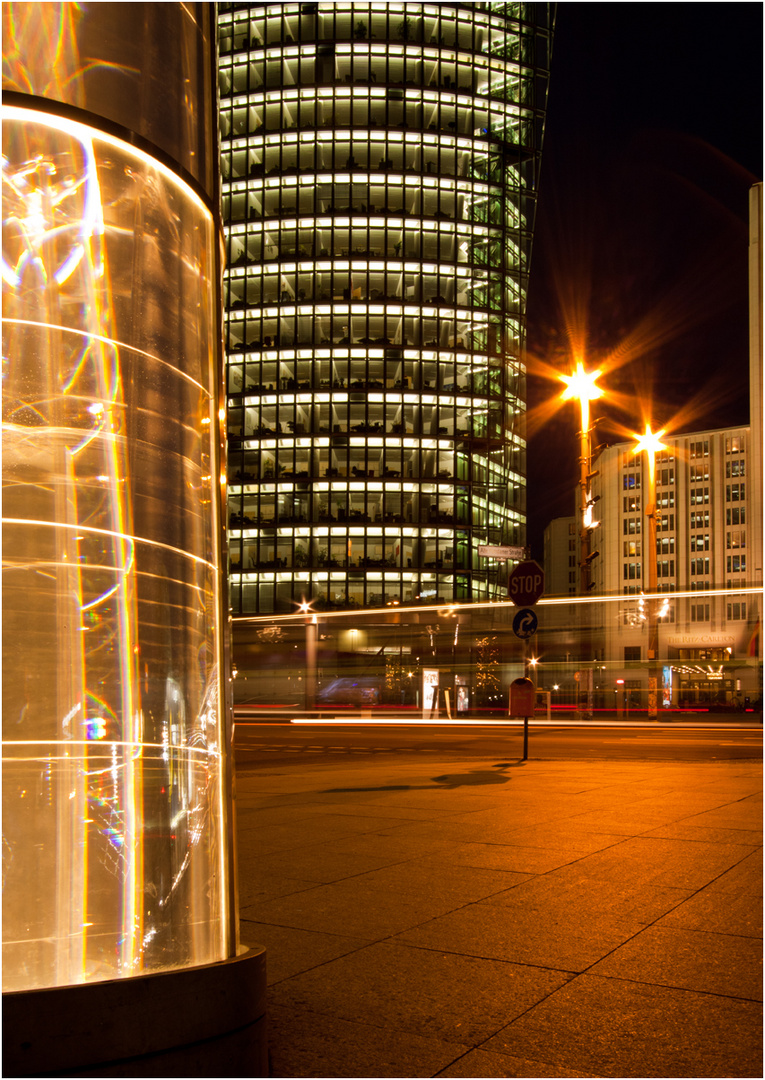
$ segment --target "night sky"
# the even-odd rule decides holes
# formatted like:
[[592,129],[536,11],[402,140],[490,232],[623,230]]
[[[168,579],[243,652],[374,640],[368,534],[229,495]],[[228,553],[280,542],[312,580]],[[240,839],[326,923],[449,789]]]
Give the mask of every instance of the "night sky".
[[641,398],[656,428],[677,432],[748,423],[748,190],[762,178],[762,7],[760,3],[558,3],[528,307],[529,410],[529,540],[534,558],[543,558],[543,530],[552,518],[572,514],[576,499],[578,407],[566,404],[553,415],[543,406],[564,387],[550,380],[550,367],[569,373],[574,342],[584,348],[586,368],[605,367],[601,386],[619,397],[594,403],[593,416],[606,418],[597,428],[595,443],[622,442],[626,430],[642,430]]

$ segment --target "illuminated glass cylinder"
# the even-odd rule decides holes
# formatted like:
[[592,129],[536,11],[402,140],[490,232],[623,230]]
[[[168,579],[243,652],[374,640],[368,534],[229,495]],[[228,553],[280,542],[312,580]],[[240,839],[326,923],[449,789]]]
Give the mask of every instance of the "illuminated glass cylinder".
[[[3,211],[3,990],[16,991],[132,976],[224,960],[235,951],[226,739],[221,541],[219,223],[215,215],[211,86],[213,48],[206,5],[4,4]],[[174,31],[173,46],[130,63],[154,17]],[[163,79],[163,64],[181,74]]]

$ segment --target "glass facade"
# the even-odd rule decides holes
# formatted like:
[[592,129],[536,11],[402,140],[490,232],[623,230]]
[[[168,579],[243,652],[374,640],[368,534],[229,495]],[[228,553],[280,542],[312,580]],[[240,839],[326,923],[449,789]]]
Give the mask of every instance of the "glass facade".
[[549,67],[552,4],[275,3],[218,5],[223,194],[228,256],[225,278],[228,423],[228,508],[231,602],[234,613],[289,611],[305,600],[316,610],[499,597],[499,564],[479,557],[478,544],[525,544],[525,371],[523,361],[525,306]]
[[[214,190],[201,193],[149,151],[137,97],[133,130],[120,134],[88,110],[87,81],[100,69],[103,109],[119,95],[121,72],[111,51],[129,16],[120,5],[8,5],[4,6],[3,234],[3,990],[20,991],[119,978],[220,961],[235,953],[228,832],[222,578],[219,262]],[[212,17],[164,4],[180,40],[195,41],[185,79],[163,84],[169,111],[187,99],[206,132],[199,149],[212,143],[214,112],[207,93],[214,70]],[[141,75],[151,85],[162,70],[147,60]],[[102,39],[108,53],[90,51]]]

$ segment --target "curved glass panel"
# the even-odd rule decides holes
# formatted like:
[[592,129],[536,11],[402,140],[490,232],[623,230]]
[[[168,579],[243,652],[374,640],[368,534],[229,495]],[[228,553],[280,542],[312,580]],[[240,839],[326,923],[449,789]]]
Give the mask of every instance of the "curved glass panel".
[[35,95],[81,108],[136,132],[167,153],[212,195],[217,167],[213,130],[209,122],[209,103],[213,95],[211,21],[205,3],[25,3],[3,2],[3,89]]
[[215,410],[214,226],[210,213],[176,176],[133,148],[81,125],[22,109],[6,108],[3,129],[3,772],[3,989],[14,990],[111,978],[218,960],[225,956],[227,872],[222,843],[221,696],[218,656],[217,425]]

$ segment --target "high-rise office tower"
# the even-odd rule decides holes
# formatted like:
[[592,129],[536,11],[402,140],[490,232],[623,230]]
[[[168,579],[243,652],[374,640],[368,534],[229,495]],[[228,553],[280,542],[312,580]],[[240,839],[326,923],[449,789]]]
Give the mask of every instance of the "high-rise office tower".
[[304,600],[321,609],[493,598],[500,595],[500,564],[478,556],[478,545],[525,543],[524,336],[525,308],[546,98],[554,5],[502,3],[323,3],[219,4],[223,207],[227,233],[226,308],[229,514],[231,604],[235,613],[289,611]]

